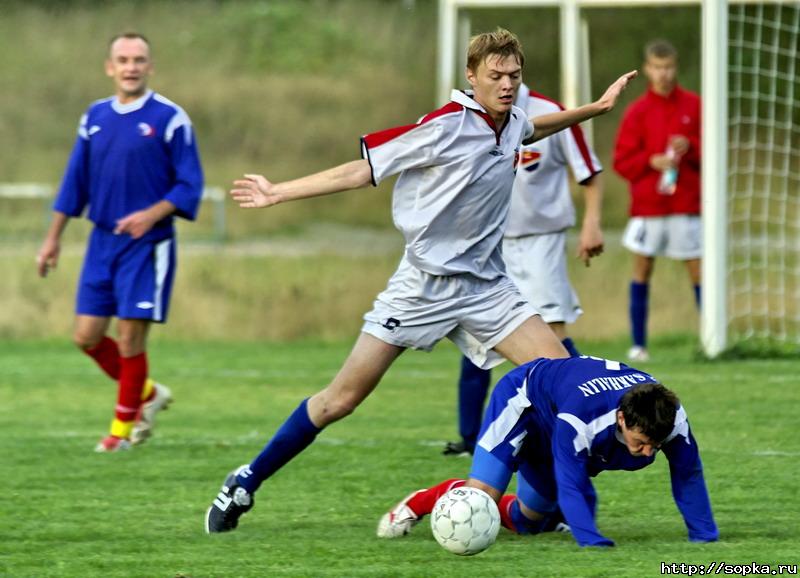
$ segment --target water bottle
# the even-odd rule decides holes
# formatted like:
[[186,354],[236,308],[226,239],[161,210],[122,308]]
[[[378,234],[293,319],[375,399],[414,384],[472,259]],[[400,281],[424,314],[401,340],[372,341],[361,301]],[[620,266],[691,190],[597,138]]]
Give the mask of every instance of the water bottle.
[[[658,186],[658,192],[663,195],[673,195],[676,189],[678,177],[678,170],[677,166],[668,168],[662,171]],[[676,156],[675,152],[672,146],[669,146],[666,151],[666,155],[670,160],[674,160]]]

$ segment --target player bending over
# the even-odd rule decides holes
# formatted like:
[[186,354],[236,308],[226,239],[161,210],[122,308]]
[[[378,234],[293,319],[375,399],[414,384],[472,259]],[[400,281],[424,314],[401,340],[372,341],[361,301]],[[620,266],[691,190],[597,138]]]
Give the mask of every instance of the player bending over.
[[441,339],[448,336],[477,366],[492,367],[504,357],[517,365],[539,357],[568,357],[561,343],[506,276],[500,248],[519,149],[524,138],[537,139],[610,110],[635,72],[628,73],[616,81],[596,103],[535,118],[536,132],[522,110],[513,106],[514,94],[521,80],[524,57],[518,39],[505,29],[475,36],[470,42],[466,76],[473,90],[467,93],[454,90],[451,102],[413,124],[363,136],[361,159],[297,180],[274,184],[258,174],[236,181],[231,196],[245,208],[267,207],[283,202],[364,187],[400,172],[393,194],[393,217],[406,240],[405,253],[396,272],[365,317],[361,335],[339,373],[321,391],[301,402],[253,462],[230,473],[206,514],[205,527],[210,534],[235,529],[241,516],[253,506],[253,495],[263,482],[312,443],[321,429],[353,412],[378,384],[385,371],[406,348],[429,350]]
[[[503,526],[522,535],[560,529],[564,520],[580,546],[614,546],[614,542],[599,532],[595,521],[597,497],[590,479],[605,470],[637,470],[652,464],[661,450],[669,462],[673,496],[687,527],[690,541],[713,542],[719,537],[706,488],[698,447],[689,426],[687,415],[676,396],[648,374],[615,361],[588,357],[563,359],[538,359],[515,368],[498,382],[490,398],[468,480],[448,480],[436,486],[414,492],[381,518],[377,531],[378,537],[393,538],[405,535],[424,515],[429,514],[438,498],[451,489],[464,484],[484,490],[498,502]],[[502,495],[515,471],[518,483],[517,495]]]

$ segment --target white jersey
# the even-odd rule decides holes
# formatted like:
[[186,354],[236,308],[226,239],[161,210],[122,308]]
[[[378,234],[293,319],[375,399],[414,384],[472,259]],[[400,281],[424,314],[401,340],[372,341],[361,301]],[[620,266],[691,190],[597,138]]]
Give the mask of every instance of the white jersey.
[[[587,143],[580,126],[576,125],[529,145],[523,145],[516,177],[514,183],[509,217],[505,235],[511,238],[562,231],[575,225],[575,211],[570,192],[566,166],[570,167],[574,177],[580,183],[603,170],[599,161]],[[565,110],[560,104],[532,91],[522,83],[519,89],[515,105],[531,117]]]
[[400,173],[393,192],[393,217],[395,225],[405,236],[405,255],[410,264],[431,275],[450,275],[468,273],[488,281],[503,275],[505,270],[500,247],[507,216],[517,160],[522,140],[533,135],[533,128],[525,113],[513,106],[504,125],[498,130],[488,113],[467,93],[453,90],[450,103],[420,119],[416,124],[393,128],[362,137],[362,156],[370,163],[374,185],[389,176]]

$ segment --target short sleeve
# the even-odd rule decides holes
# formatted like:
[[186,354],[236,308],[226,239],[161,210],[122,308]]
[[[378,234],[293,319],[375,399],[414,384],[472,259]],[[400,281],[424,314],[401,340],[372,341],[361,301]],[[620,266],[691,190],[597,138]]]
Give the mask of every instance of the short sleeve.
[[397,127],[366,135],[361,139],[362,157],[369,162],[372,172],[372,181],[375,186],[387,177],[409,169],[419,168],[434,165],[437,154],[437,144],[444,129],[439,122],[426,122],[426,123]]

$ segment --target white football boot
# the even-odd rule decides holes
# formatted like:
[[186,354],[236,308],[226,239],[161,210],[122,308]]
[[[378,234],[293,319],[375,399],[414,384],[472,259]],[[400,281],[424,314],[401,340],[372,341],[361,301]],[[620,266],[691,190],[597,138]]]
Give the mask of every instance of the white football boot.
[[136,423],[131,433],[131,443],[135,445],[145,442],[152,434],[152,430],[155,424],[155,419],[156,415],[159,411],[167,409],[173,400],[172,393],[168,387],[157,382],[153,382],[155,396],[148,402],[143,403],[140,408]]
[[407,503],[411,498],[421,492],[427,490],[423,489],[412,493],[394,507],[393,509],[382,516],[379,522],[376,533],[379,538],[397,538],[407,535],[411,530],[420,520],[419,516],[413,512]]

